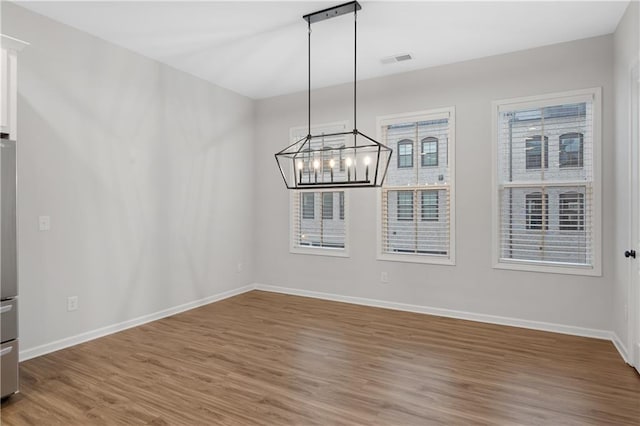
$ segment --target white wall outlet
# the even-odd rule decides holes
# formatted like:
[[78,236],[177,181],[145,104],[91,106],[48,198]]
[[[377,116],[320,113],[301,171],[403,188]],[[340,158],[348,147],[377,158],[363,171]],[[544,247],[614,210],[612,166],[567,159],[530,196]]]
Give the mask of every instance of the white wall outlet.
[[237,273],[241,273],[243,270],[243,263],[241,262],[237,262],[237,267],[236,269]]
[[72,296],[67,298],[67,311],[72,312],[70,311],[74,311],[78,309],[78,297],[76,296]]
[[380,279],[382,283],[388,283],[389,281],[389,277],[387,272],[381,272],[381,274]]
[[39,216],[38,220],[39,226],[39,230],[42,231],[49,231],[51,225],[50,220],[50,216]]

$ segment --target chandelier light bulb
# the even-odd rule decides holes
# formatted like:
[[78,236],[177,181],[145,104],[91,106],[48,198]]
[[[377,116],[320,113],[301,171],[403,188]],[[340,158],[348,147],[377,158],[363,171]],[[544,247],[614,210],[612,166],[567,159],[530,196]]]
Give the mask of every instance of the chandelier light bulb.
[[335,166],[335,161],[334,159],[330,159],[329,164],[330,168],[334,168]]
[[303,169],[304,165],[302,161],[298,161],[297,166],[298,169],[301,170]]
[[368,156],[367,155],[364,159],[365,169],[365,180],[368,181],[369,181],[369,169],[370,157]]
[[352,159],[349,157],[347,157],[345,161],[347,167],[350,167],[352,164]]
[[318,169],[320,165],[319,159],[318,161],[317,159],[313,161],[313,165],[314,169]]

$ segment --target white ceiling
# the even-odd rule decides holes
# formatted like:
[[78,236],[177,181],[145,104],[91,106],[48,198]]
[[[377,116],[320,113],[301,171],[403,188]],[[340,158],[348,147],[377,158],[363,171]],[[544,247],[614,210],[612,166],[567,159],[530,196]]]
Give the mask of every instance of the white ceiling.
[[[24,7],[252,98],[264,98],[304,90],[307,86],[307,24],[300,16],[343,2],[338,0],[333,2],[56,2],[18,2]],[[358,14],[358,79],[370,78],[610,33],[614,31],[629,1],[575,2],[363,2],[363,8]],[[312,87],[317,88],[351,81],[353,77],[353,14],[312,25]],[[414,57],[413,61],[383,65],[380,58],[408,52]]]

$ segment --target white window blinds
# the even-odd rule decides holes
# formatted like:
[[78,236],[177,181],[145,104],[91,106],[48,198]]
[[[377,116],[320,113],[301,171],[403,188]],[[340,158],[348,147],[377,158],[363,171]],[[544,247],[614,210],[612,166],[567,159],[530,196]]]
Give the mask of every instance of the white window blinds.
[[296,191],[293,195],[292,210],[292,236],[294,248],[310,248],[345,249],[345,223],[341,208],[342,191],[338,192],[319,191],[311,192]]
[[[347,238],[345,191],[291,191],[290,221],[291,225],[291,251],[299,253],[338,255],[346,256]],[[312,134],[327,134],[346,131],[346,123],[331,125],[324,125],[312,128]],[[307,127],[299,127],[291,130],[290,139],[296,141],[307,135]],[[334,136],[330,142],[341,143]],[[339,167],[343,167],[344,158],[341,160]]]
[[595,255],[595,229],[596,225],[594,155],[594,94],[568,98],[557,97],[519,105],[514,103],[499,105],[497,111],[497,179],[498,249],[499,262],[565,267],[593,267]]
[[383,118],[379,119],[382,143],[393,148],[398,160],[390,162],[387,178],[381,193],[381,208],[380,253],[382,258],[422,262],[453,263],[452,245],[454,232],[452,211],[453,187],[453,145],[454,139],[453,108],[435,111]]

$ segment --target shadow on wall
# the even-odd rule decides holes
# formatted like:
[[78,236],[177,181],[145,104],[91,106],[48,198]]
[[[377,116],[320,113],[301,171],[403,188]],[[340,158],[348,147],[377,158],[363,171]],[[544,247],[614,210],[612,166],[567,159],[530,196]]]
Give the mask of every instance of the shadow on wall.
[[[249,273],[236,274],[235,259],[249,263],[251,177],[239,177],[232,186],[226,179],[239,169],[233,158],[240,156],[249,170],[252,163],[252,129],[245,126],[253,114],[250,101],[148,60],[131,60],[130,53],[111,48],[86,57],[70,53],[61,58],[34,48],[21,64],[19,103],[20,129],[19,177],[20,181],[20,262],[23,329],[24,348],[213,295],[249,283]],[[52,229],[49,234],[40,234],[32,223],[39,214],[52,215]],[[64,299],[71,294],[80,296],[79,315],[65,316]],[[44,42],[39,49],[48,49]]]

